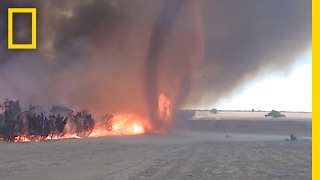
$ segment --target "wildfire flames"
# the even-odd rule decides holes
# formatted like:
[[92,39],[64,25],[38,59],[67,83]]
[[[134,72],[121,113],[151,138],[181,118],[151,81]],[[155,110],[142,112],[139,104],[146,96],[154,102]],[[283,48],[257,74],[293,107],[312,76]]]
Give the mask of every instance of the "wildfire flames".
[[[135,114],[118,114],[116,115],[109,115],[105,116],[104,121],[96,126],[87,136],[88,137],[116,136],[121,135],[138,135],[146,133],[146,129],[153,131],[157,133],[161,133],[155,131],[156,128],[151,127],[150,122],[147,118],[141,117]],[[58,135],[53,134],[46,137],[29,135],[29,136],[24,135],[20,135],[15,137],[14,142],[38,142],[44,140],[48,140],[71,139],[77,139],[83,137],[79,134],[73,133],[74,134],[67,133]],[[158,114],[159,118],[167,124],[169,124],[171,116],[170,101],[164,94],[160,94],[158,98]]]
[[144,119],[138,116],[131,114],[129,115],[118,115],[114,116],[109,120],[108,124],[104,124],[100,127],[95,128],[89,136],[90,137],[110,136],[111,135],[136,135],[145,133],[145,124],[148,122]]
[[18,136],[15,137],[14,142],[38,142],[42,140],[52,140],[69,139],[75,139],[82,138],[80,137],[76,134],[64,134],[66,135],[57,136],[59,135],[54,135],[46,137],[34,136],[30,136],[28,137],[24,135]]
[[[156,132],[150,125],[148,119],[140,117],[134,114],[130,114],[128,115],[117,115],[109,118],[102,126],[102,127],[95,128],[89,136],[90,137],[112,136],[119,135],[135,135],[144,134],[146,131],[146,129]],[[166,123],[169,123],[171,116],[170,101],[164,94],[160,94],[158,100],[158,115],[160,119]],[[160,133],[162,132],[158,132],[156,133]]]
[[158,102],[158,106],[159,118],[162,120],[167,121],[169,120],[171,116],[170,107],[170,102],[168,98],[163,94],[160,94]]

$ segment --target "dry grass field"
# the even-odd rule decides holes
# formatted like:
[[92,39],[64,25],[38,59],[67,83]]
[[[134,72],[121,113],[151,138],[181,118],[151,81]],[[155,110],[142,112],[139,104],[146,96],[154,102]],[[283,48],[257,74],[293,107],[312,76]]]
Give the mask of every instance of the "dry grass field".
[[[54,141],[46,141],[35,143],[0,143],[0,180],[16,180],[20,179],[29,180],[55,180],[59,179],[70,180],[130,180],[169,179],[189,180],[236,179],[242,180],[253,179],[266,180],[277,179],[286,180],[290,179],[303,180],[311,180],[311,114],[286,114],[287,118],[280,119],[266,118],[263,113],[241,113],[237,112],[219,113],[214,115],[207,112],[197,112],[195,118],[184,122],[184,128],[173,134],[164,136],[152,135],[73,139]],[[292,133],[310,140],[292,141],[284,141]]]

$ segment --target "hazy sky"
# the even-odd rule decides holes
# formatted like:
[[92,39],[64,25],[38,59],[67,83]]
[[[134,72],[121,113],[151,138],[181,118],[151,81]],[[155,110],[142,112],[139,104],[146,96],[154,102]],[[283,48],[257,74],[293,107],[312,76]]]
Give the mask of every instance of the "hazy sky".
[[253,108],[257,110],[269,110],[273,109],[277,110],[298,111],[305,111],[312,112],[312,55],[311,50],[305,54],[296,65],[296,66],[292,72],[286,76],[273,76],[263,80],[258,81],[248,88],[244,89],[240,95],[236,95],[232,96],[224,101],[219,103],[216,107],[219,109],[246,110],[250,110]]

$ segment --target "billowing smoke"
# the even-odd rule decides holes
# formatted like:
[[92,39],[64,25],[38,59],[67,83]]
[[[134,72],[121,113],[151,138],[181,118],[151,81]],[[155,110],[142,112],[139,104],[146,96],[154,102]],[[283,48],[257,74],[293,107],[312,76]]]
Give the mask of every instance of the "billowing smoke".
[[[97,115],[121,112],[133,112],[151,118],[154,126],[162,126],[156,115],[157,111],[158,96],[162,93],[171,100],[172,110],[177,109],[182,106],[192,107],[215,102],[231,93],[258,75],[280,71],[290,67],[296,61],[297,57],[311,46],[311,0],[267,0],[263,1],[249,0],[236,1],[206,0],[197,1],[191,0],[124,0],[92,1],[58,0],[54,1],[42,0],[2,0],[0,6],[0,99],[9,98],[20,99],[22,103],[31,103],[45,105],[64,105],[75,109],[87,108]],[[7,7],[37,7],[37,50],[7,50]],[[14,30],[15,42],[29,41],[31,16],[14,16],[14,26],[20,28]]]
[[[157,9],[159,5],[156,1],[83,1],[79,2],[73,1],[3,1],[1,5],[1,26],[0,89],[1,98],[15,98],[20,99],[22,103],[30,103],[41,104],[49,106],[53,104],[62,105],[74,108],[86,108],[101,115],[123,111],[131,111],[146,114],[145,96],[143,90],[143,74],[146,54],[149,41],[149,36]],[[7,7],[37,7],[38,18],[37,31],[37,50],[26,50],[22,51],[12,50],[7,50]],[[23,22],[20,16],[14,19],[15,25]]]

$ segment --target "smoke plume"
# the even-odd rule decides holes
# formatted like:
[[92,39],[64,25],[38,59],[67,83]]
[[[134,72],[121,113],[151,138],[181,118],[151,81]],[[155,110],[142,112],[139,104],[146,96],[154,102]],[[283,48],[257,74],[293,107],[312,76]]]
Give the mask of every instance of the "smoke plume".
[[[54,1],[44,0],[2,0],[0,6],[0,99],[9,98],[20,99],[22,103],[42,104],[46,106],[54,105],[62,105],[74,108],[89,108],[94,114],[101,115],[108,113],[133,112],[151,119],[153,126],[163,126],[157,116],[158,96],[163,93],[170,100],[173,111],[183,106],[192,107],[213,103],[231,93],[258,75],[280,71],[291,67],[299,55],[311,46],[311,0],[267,0],[263,1],[247,0],[237,1],[203,0],[199,1],[189,0],[124,0],[92,1],[58,0]],[[7,50],[7,7],[37,7],[37,50]],[[14,16],[14,42],[27,42],[31,34],[31,16]]]

